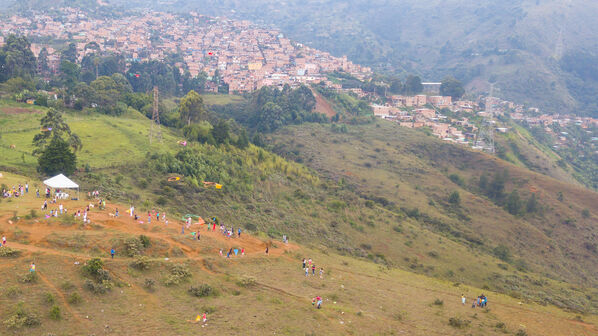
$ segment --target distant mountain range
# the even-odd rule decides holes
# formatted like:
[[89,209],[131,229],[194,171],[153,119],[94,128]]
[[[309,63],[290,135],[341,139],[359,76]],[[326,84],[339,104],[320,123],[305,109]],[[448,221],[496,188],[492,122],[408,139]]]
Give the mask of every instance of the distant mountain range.
[[[251,20],[264,25],[276,27],[293,39],[337,55],[348,55],[353,62],[372,66],[379,71],[399,74],[418,73],[427,81],[437,81],[450,74],[465,82],[472,93],[492,93],[497,96],[555,113],[572,112],[581,115],[598,116],[598,45],[594,42],[598,28],[598,2],[586,0],[502,0],[498,1],[436,0],[285,0],[177,0],[169,1],[113,0],[109,2],[133,9],[150,8],[175,11],[189,11],[194,9],[204,14]],[[64,4],[73,3],[88,7],[94,1],[64,0]],[[39,5],[40,0],[28,2]]]

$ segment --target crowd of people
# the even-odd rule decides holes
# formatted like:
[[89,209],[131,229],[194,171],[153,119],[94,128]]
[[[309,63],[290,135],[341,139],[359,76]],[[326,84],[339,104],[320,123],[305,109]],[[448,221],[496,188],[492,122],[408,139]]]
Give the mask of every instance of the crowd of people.
[[23,196],[27,193],[29,192],[29,187],[28,183],[24,183],[26,185],[18,184],[18,186],[14,185],[10,188],[4,187],[1,194],[2,198],[17,198]]

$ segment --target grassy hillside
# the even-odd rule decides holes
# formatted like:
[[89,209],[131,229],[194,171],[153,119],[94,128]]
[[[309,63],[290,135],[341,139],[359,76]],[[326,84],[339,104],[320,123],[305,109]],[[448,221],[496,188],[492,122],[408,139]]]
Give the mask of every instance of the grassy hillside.
[[[90,213],[92,224],[86,226],[68,216],[48,219],[34,216],[40,201],[31,192],[26,197],[0,202],[0,230],[8,237],[8,245],[0,251],[15,251],[13,255],[1,257],[4,279],[0,287],[0,304],[7,308],[0,311],[5,335],[19,335],[42,332],[66,335],[94,334],[167,335],[193,335],[199,333],[211,335],[316,334],[392,334],[427,335],[431,333],[446,335],[500,335],[504,334],[531,335],[595,334],[596,316],[581,316],[473,287],[438,280],[348,257],[339,256],[327,247],[307,248],[292,242],[287,245],[260,235],[229,239],[200,227],[201,241],[193,240],[189,234],[180,234],[180,223],[171,216],[168,226],[164,222],[138,223],[122,212],[119,219],[108,215],[124,205],[110,203],[106,210],[92,209]],[[488,309],[460,305],[460,297],[463,293],[469,300],[482,292],[490,298]],[[85,263],[97,257],[103,262],[103,286],[98,285],[96,277],[85,271]],[[313,259],[316,266],[325,268],[324,276],[304,276],[300,261],[304,257]],[[217,254],[220,248],[227,249],[245,247],[246,255],[228,259]],[[1,183],[22,183],[29,178],[4,172]],[[65,207],[71,212],[82,208],[86,202],[64,201]],[[323,309],[317,310],[310,304],[311,298],[318,295],[323,296]],[[207,311],[208,323],[192,323],[197,315]],[[38,267],[34,279],[26,277],[31,261]],[[21,219],[12,218],[9,214],[16,208]],[[110,259],[109,248],[116,248],[116,258]],[[265,245],[270,243],[270,256],[264,256]]]
[[[246,148],[191,143],[184,148],[176,144],[177,136],[165,128],[163,145],[147,143],[148,120],[136,115],[113,118],[101,115],[67,114],[66,119],[84,141],[78,166],[89,164],[89,169],[80,169],[73,177],[82,187],[83,194],[98,189],[109,202],[108,211],[91,210],[92,224],[86,226],[68,217],[48,219],[37,211],[42,203],[31,194],[25,198],[0,201],[0,231],[21,254],[4,265],[13,273],[0,289],[0,303],[15,309],[0,312],[3,322],[18,312],[18,303],[41,319],[43,331],[66,327],[73,336],[84,330],[122,332],[130,327],[134,334],[164,333],[191,334],[198,328],[218,335],[245,332],[250,322],[250,334],[276,333],[389,334],[398,330],[417,335],[433,331],[456,335],[483,329],[486,334],[529,330],[530,334],[557,335],[566,328],[591,335],[597,310],[592,219],[597,195],[478,153],[443,143],[422,134],[381,122],[330,131],[330,125],[307,124],[285,128],[271,138],[276,151],[299,162],[289,161],[265,149],[251,145]],[[541,212],[511,216],[504,207],[475,189],[480,171],[492,172],[509,168],[508,191],[517,186],[524,200],[533,186],[538,195]],[[2,152],[28,151],[40,114],[20,112],[10,114],[3,105],[2,126],[14,132],[2,136]],[[192,240],[188,229],[181,235],[181,215],[192,213],[207,219],[215,216],[228,227],[243,228],[243,239],[228,240],[201,227],[202,242]],[[0,183],[8,187],[28,180],[33,189],[40,185],[32,156],[23,161],[14,155],[5,161]],[[326,270],[324,282],[315,284],[302,275],[298,260],[311,257]],[[460,293],[470,297],[489,292],[496,307],[475,311],[459,305]],[[102,257],[111,279],[104,283],[105,275],[84,274],[80,267],[91,257]],[[218,256],[219,248],[227,249],[246,247],[247,259],[227,260]],[[322,293],[331,309],[314,314],[309,299]],[[37,263],[40,277],[32,284],[21,282],[30,261]],[[185,322],[195,317],[199,310],[212,311],[208,325],[203,327]],[[167,212],[170,224],[147,222],[146,211]],[[173,264],[185,264],[178,272],[187,276],[182,284],[171,286]],[[123,212],[132,203],[142,216],[136,223]],[[457,189],[462,197],[459,207],[447,202],[448,195]],[[65,320],[56,322],[48,315],[56,304]],[[70,213],[86,204],[88,200],[65,203]],[[195,298],[210,291],[200,284],[208,284],[219,295]],[[222,189],[202,186],[204,181],[222,183]],[[283,234],[290,236],[291,246],[279,243]],[[149,257],[130,267],[138,253]],[[109,215],[117,208],[125,218],[115,219]],[[111,247],[118,251],[114,261],[106,255]],[[266,258],[263,253],[268,243],[273,254]],[[76,291],[83,303],[70,298]],[[589,218],[579,215],[587,207]],[[28,175],[5,173],[7,169]],[[46,300],[48,291],[55,298]]]
[[[594,268],[595,243],[594,210],[598,197],[596,193],[518,167],[482,153],[473,152],[465,148],[447,144],[417,132],[384,122],[378,122],[373,125],[351,126],[348,133],[331,133],[328,126],[313,125],[287,129],[274,137],[273,142],[276,151],[288,157],[302,162],[342,185],[374,203],[374,207],[395,214],[396,220],[386,223],[375,219],[375,227],[362,227],[373,244],[373,249],[390,259],[420,272],[455,280],[470,281],[481,287],[498,288],[514,295],[540,298],[551,301],[558,297],[568,306],[573,307],[579,304],[596,307],[596,302],[581,293],[594,292],[596,287]],[[521,212],[515,215],[508,212],[506,203],[489,198],[479,187],[480,176],[485,172],[489,178],[506,170],[508,174],[506,181],[505,194],[517,190],[523,209],[533,192],[537,195],[538,210],[532,213]],[[449,195],[455,191],[459,193],[461,202],[457,205],[449,203]],[[447,241],[453,245],[439,252],[438,235],[443,243]],[[589,209],[590,218],[583,217],[583,209]],[[491,255],[504,259],[491,261]],[[565,297],[560,297],[562,290],[568,293]],[[500,252],[506,246],[507,256]],[[557,281],[545,282],[546,277]]]
[[[145,156],[147,152],[157,152],[173,150],[178,146],[176,142],[181,139],[163,128],[163,142],[155,141],[150,145],[148,136],[151,123],[146,117],[139,114],[130,114],[119,117],[114,117],[98,114],[86,115],[67,113],[64,118],[73,131],[79,135],[83,144],[83,149],[78,153],[78,166],[83,167],[87,165],[93,168],[116,166],[128,163],[141,162]],[[5,166],[18,168],[28,172],[33,172],[37,161],[31,154],[33,149],[32,140],[34,135],[40,132],[39,120],[45,114],[45,109],[21,104],[10,104],[3,102],[0,108],[0,155],[3,159],[0,164]]]

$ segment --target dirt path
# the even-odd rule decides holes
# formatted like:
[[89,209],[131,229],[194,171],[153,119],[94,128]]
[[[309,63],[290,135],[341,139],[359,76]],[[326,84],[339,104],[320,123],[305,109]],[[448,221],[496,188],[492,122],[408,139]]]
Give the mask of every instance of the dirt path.
[[85,320],[81,318],[77,312],[73,310],[71,306],[68,303],[63,293],[59,290],[44,276],[42,272],[38,272],[37,274],[42,281],[55,292],[58,298],[62,304],[71,315],[81,324],[88,326],[90,325],[89,320]]

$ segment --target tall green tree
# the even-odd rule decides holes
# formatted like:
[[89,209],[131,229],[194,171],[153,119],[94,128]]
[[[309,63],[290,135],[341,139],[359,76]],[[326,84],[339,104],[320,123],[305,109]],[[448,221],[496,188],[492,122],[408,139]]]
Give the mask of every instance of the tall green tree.
[[33,144],[35,148],[32,154],[36,155],[44,152],[46,145],[47,147],[48,140],[57,137],[62,139],[66,137],[65,142],[76,151],[82,148],[82,144],[80,138],[76,134],[72,132],[68,124],[64,120],[61,112],[53,108],[50,108],[44,117],[41,118],[40,123],[42,130],[40,133],[35,135],[33,139]]
[[49,175],[53,175],[61,173],[68,175],[72,174],[75,170],[76,166],[76,155],[71,150],[69,144],[58,135],[54,135],[48,145],[44,149],[38,159],[38,168],[40,172]]
[[182,98],[179,107],[179,111],[180,117],[182,122],[188,125],[192,122],[196,122],[207,119],[207,111],[203,102],[203,98],[195,91],[191,90]]
[[76,45],[75,43],[71,43],[65,48],[67,49],[62,50],[61,55],[61,62],[66,61],[73,63],[77,63],[77,52]]
[[453,100],[457,100],[462,97],[465,92],[462,83],[453,77],[450,76],[443,79],[440,88],[440,94],[443,96],[452,96]]
[[70,90],[74,88],[78,82],[80,71],[80,69],[78,65],[72,62],[66,60],[62,60],[60,66],[60,80],[63,86]]
[[5,45],[0,50],[0,81],[3,82],[11,78],[18,77],[32,77],[35,73],[37,66],[36,59],[31,51],[29,42],[26,37],[12,35],[8,35],[5,41]]
[[406,80],[404,86],[404,93],[408,95],[413,95],[421,93],[423,90],[423,86],[420,77],[413,75],[409,75]]
[[37,60],[41,74],[46,75],[49,73],[50,67],[49,69],[48,56],[48,52],[46,48],[44,48],[46,47],[42,48],[38,56],[38,60]]
[[522,208],[521,200],[517,190],[513,190],[509,195],[507,198],[506,205],[507,211],[513,215],[516,215],[520,213]]

